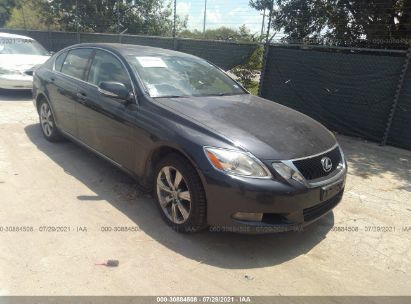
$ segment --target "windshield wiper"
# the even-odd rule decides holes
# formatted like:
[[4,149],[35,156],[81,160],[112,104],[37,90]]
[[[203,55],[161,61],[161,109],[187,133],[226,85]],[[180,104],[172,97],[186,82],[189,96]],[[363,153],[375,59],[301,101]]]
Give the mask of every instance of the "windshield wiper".
[[187,97],[189,96],[179,95],[164,95],[166,96],[162,96],[152,97],[155,98],[182,98]]
[[242,93],[221,93],[208,95],[211,96],[230,96],[241,95],[248,94],[244,92]]

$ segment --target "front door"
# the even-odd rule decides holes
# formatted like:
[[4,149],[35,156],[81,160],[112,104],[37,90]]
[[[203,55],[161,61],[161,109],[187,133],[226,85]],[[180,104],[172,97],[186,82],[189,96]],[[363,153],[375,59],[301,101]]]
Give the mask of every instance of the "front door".
[[97,50],[92,60],[88,74],[87,83],[82,83],[78,88],[78,96],[83,99],[83,103],[78,103],[77,111],[79,137],[82,141],[91,147],[129,170],[133,171],[135,167],[136,153],[135,127],[136,121],[136,104],[125,106],[120,100],[103,95],[98,90],[98,85],[104,81],[114,81],[123,83],[131,91],[132,89],[130,77],[122,64],[117,57],[110,53],[102,50]]
[[92,53],[92,49],[74,49],[60,55],[59,56],[56,61],[54,71],[50,77],[50,81],[48,87],[50,99],[55,113],[55,117],[58,124],[59,128],[77,138],[77,120],[75,110],[77,99],[78,84],[84,79],[84,75],[90,56]]

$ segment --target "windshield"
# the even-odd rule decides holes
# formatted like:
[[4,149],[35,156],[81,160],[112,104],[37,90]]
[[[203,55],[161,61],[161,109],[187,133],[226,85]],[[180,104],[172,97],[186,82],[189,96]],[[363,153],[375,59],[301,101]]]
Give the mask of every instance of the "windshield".
[[228,95],[245,94],[245,91],[234,81],[217,68],[205,61],[197,58],[177,56],[154,56],[150,57],[128,56],[128,61],[134,66],[145,85],[150,96],[159,98],[164,97],[204,96],[217,96]]
[[0,54],[13,54],[36,55],[40,55],[44,56],[48,54],[46,50],[37,42],[35,40],[27,39],[5,38],[0,38]]

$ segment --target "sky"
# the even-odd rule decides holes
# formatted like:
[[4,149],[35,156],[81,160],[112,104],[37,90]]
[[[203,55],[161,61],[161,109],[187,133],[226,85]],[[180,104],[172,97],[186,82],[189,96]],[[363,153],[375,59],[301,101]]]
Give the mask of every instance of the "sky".
[[[237,28],[244,24],[254,33],[260,33],[262,25],[262,14],[249,6],[249,0],[207,0],[207,16],[206,29],[216,28],[222,26]],[[177,14],[182,17],[188,15],[188,29],[197,29],[202,31],[203,27],[204,9],[204,0],[177,0]]]

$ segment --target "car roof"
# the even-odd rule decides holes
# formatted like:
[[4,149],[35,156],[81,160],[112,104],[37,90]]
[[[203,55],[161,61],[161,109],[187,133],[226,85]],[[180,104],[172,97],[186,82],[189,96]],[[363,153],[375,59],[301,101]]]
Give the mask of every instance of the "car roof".
[[83,43],[77,44],[69,47],[69,48],[82,47],[97,47],[118,52],[119,53],[124,56],[130,56],[134,55],[145,56],[174,56],[185,57],[198,58],[198,57],[184,53],[167,49],[160,48],[147,46],[137,45],[131,44],[109,43]]
[[26,39],[33,40],[32,38],[25,36],[21,35],[13,34],[8,33],[0,32],[0,38],[4,38],[21,39]]

